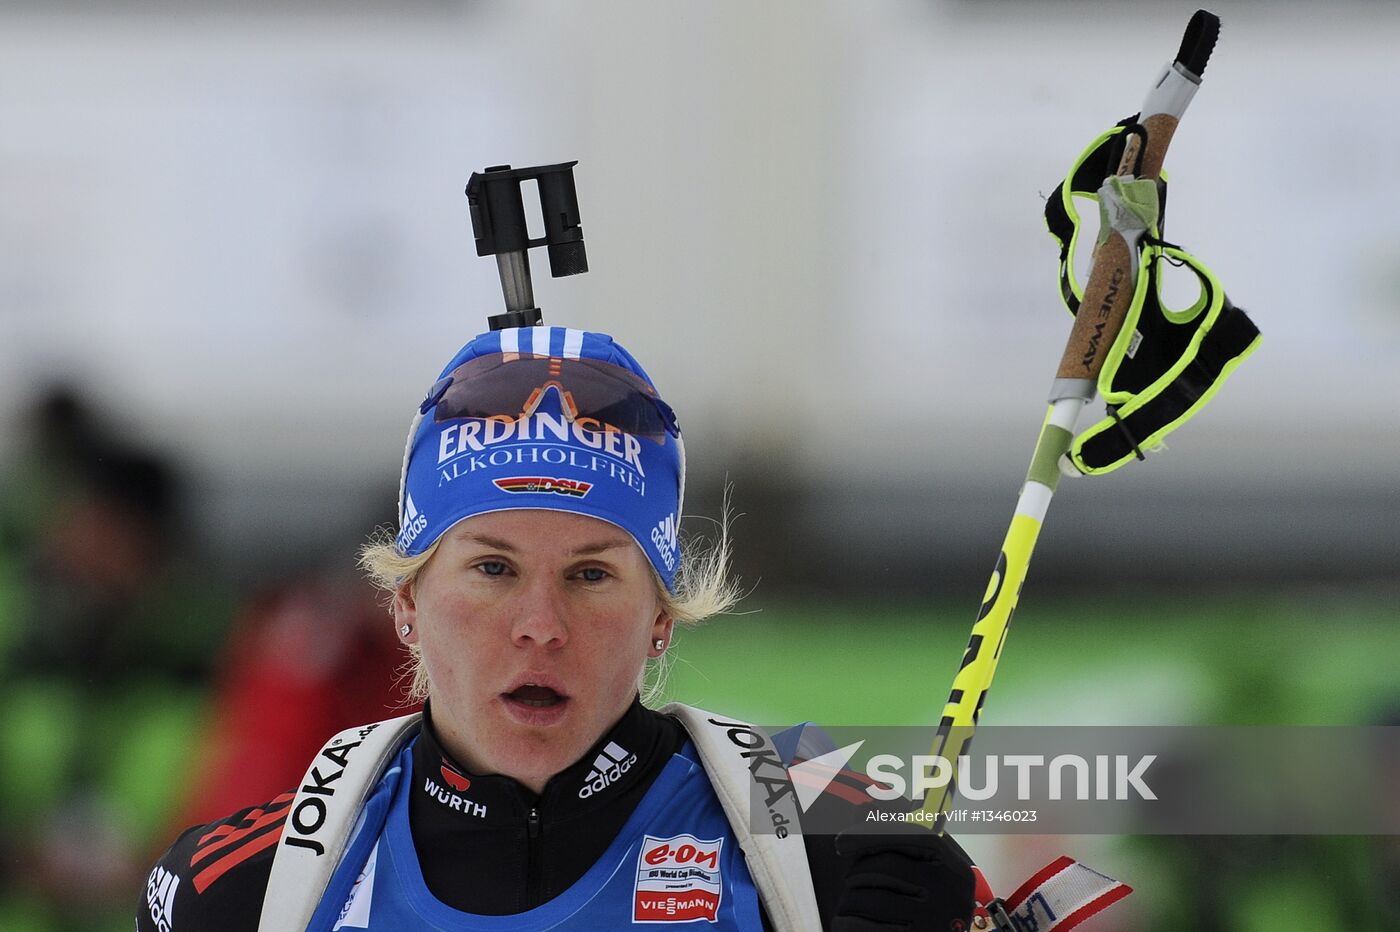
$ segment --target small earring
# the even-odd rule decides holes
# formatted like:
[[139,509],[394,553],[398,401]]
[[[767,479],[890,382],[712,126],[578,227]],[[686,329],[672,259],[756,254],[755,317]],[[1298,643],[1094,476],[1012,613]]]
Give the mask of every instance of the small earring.
[[664,651],[666,646],[665,640],[660,638],[656,638],[654,642],[654,648],[658,651]]
[[406,623],[401,626],[400,630],[402,637],[407,637],[412,630],[412,625]]

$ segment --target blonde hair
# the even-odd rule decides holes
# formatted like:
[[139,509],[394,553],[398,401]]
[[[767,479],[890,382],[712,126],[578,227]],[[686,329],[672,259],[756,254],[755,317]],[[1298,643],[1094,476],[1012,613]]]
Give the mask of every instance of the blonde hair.
[[[675,580],[675,593],[669,591],[657,573],[652,569],[660,611],[682,626],[693,627],[710,617],[731,611],[743,595],[738,583],[729,577],[731,553],[728,503],[716,525],[718,534],[714,540],[690,539],[682,549],[682,556]],[[405,556],[398,552],[391,527],[380,527],[360,549],[358,563],[373,585],[385,594],[392,614],[392,598],[404,584],[413,585],[418,575],[436,552],[440,538],[419,555]],[[643,703],[650,705],[657,701],[663,691],[673,652],[669,650],[644,668],[638,684]],[[405,697],[409,703],[428,699],[429,683],[419,644],[411,644],[403,675],[409,682]]]

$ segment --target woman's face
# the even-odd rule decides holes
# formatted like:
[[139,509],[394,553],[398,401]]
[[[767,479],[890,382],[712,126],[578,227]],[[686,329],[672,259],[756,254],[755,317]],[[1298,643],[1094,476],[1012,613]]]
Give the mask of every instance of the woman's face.
[[480,515],[464,520],[446,533],[413,584],[401,587],[395,597],[396,624],[412,624],[407,640],[420,646],[433,710],[433,721],[446,747],[467,767],[478,772],[506,774],[538,793],[550,777],[573,763],[622,716],[632,701],[646,657],[657,655],[653,641],[670,638],[672,618],[662,613],[651,566],[631,536],[615,526],[587,516],[544,510],[517,510]]

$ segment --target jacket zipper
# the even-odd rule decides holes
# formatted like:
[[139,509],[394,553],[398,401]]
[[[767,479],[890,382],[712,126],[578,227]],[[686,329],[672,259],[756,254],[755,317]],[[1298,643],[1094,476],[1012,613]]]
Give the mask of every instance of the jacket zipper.
[[543,902],[543,875],[540,848],[541,822],[538,807],[532,807],[529,811],[527,817],[528,840],[527,845],[527,909],[533,909]]

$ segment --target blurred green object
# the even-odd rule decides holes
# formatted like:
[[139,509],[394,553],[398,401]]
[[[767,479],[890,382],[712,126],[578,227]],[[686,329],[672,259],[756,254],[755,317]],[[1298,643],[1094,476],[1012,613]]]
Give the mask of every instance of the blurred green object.
[[60,932],[61,926],[52,918],[50,905],[38,898],[20,893],[0,899],[0,929],[28,932]]
[[68,681],[46,680],[7,685],[0,693],[0,731],[6,738],[0,745],[0,784],[5,788],[0,803],[0,829],[7,834],[24,834],[32,820],[55,805],[66,788],[66,781],[55,777],[67,773],[71,763],[79,754],[80,731],[73,724],[83,719],[84,703],[80,690]]
[[[126,928],[136,902],[146,863],[173,835],[172,821],[188,787],[207,699],[201,690],[149,681],[110,695],[95,695],[82,684],[54,678],[23,679],[0,686],[0,727],[6,739],[0,746],[0,837],[15,845],[0,888],[0,929],[66,932]],[[114,882],[98,889],[120,889],[120,899],[84,889],[77,895],[46,899],[28,888],[36,862],[75,855],[67,843],[80,838],[87,879],[107,871]]]
[[172,825],[173,809],[184,801],[197,765],[195,751],[203,746],[199,733],[207,711],[206,697],[199,691],[153,682],[131,691],[104,711],[104,716],[112,725],[110,767],[105,768],[105,784],[109,797],[124,815],[132,836],[144,849],[166,844],[179,827]]
[[[1339,599],[1331,591],[1219,596],[1206,603],[1185,596],[1150,599],[1098,597],[1091,603],[1037,598],[1022,606],[1012,624],[999,671],[998,690],[985,711],[984,724],[1368,724],[1382,704],[1400,699],[1393,659],[1400,655],[1400,633],[1390,601],[1382,596]],[[678,634],[665,696],[768,724],[921,724],[935,722],[964,647],[966,621],[976,607],[972,594],[965,604],[936,606],[836,605],[784,606],[716,620]]]

